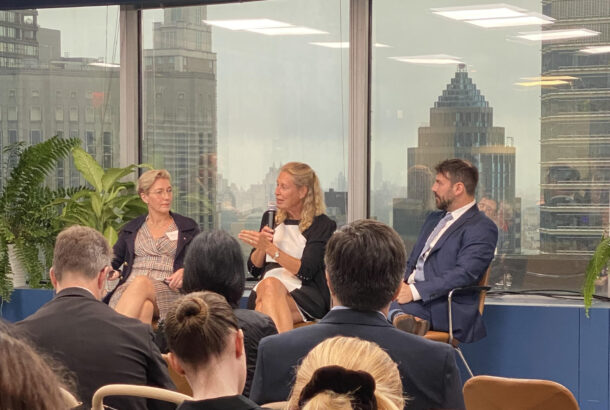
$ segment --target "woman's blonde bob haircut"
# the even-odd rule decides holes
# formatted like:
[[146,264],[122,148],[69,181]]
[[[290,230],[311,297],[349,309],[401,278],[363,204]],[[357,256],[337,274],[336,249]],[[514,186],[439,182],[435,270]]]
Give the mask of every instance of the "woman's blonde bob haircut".
[[[337,365],[349,370],[364,371],[370,374],[375,381],[375,396],[379,410],[400,410],[404,408],[404,401],[401,380],[397,364],[393,362],[389,355],[375,343],[356,338],[338,336],[324,341],[309,352],[298,369],[295,383],[288,402],[288,409],[293,410],[300,409],[298,404],[301,393],[303,389],[311,379],[316,370],[323,367]],[[312,397],[301,409],[306,410],[320,410],[324,409],[343,410],[352,410],[350,395],[340,394],[327,390]]]
[[[305,186],[307,189],[307,194],[303,200],[303,204],[301,216],[298,229],[302,232],[311,226],[314,217],[323,214],[325,210],[324,198],[317,175],[309,165],[299,162],[289,162],[281,167],[280,173],[285,172],[292,176],[294,184],[299,188]],[[276,218],[276,225],[278,225],[288,218],[285,210],[278,210]]]
[[152,169],[143,173],[139,178],[137,184],[137,190],[138,194],[148,193],[151,186],[159,179],[166,179],[171,181],[171,177],[169,172],[164,169]]

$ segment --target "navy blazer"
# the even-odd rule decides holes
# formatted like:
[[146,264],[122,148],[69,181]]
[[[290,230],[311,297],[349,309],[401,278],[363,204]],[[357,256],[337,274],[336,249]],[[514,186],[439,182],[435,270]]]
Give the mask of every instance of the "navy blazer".
[[[147,214],[139,217],[127,223],[121,230],[119,234],[118,239],[113,248],[114,256],[112,262],[113,269],[117,270],[122,267],[122,272],[120,280],[115,289],[107,294],[103,299],[104,303],[108,303],[114,292],[120,285],[126,282],[131,272],[135,257],[135,242],[137,234],[140,228],[146,220]],[[193,219],[171,212],[170,213],[178,229],[178,239],[176,252],[173,267],[174,272],[183,267],[183,263],[186,252],[186,247],[195,236],[200,232],[199,227]]]
[[356,337],[376,343],[389,354],[398,365],[405,395],[411,398],[405,406],[409,409],[426,409],[431,408],[464,409],[460,377],[455,361],[453,349],[449,345],[431,341],[399,330],[393,327],[380,312],[365,312],[348,309],[331,310],[318,324],[298,328],[282,334],[266,337],[260,341],[256,368],[250,398],[260,404],[287,400],[296,375],[295,368],[313,347],[326,339],[336,336]]
[[[494,222],[481,212],[476,204],[469,209],[444,232],[429,253],[424,265],[425,280],[414,284],[422,299],[419,303],[430,312],[431,329],[439,331],[448,331],[448,316],[447,295],[451,289],[478,284],[493,259],[498,237],[498,229]],[[478,310],[478,292],[454,296],[453,313],[454,337],[463,342],[473,342],[480,339],[486,335],[484,324]],[[437,211],[428,216],[408,260],[405,276],[405,281],[415,268],[419,256],[430,234],[439,221],[444,217],[446,211]]]

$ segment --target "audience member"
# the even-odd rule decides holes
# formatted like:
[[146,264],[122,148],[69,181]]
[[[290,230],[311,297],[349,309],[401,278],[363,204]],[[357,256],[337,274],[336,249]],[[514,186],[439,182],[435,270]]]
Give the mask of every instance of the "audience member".
[[397,365],[384,350],[374,343],[351,337],[336,337],[326,340],[313,348],[303,360],[297,371],[296,380],[288,404],[289,409],[317,410],[329,409],[340,410],[363,409],[396,410],[403,409],[405,402],[402,391],[402,385]]
[[179,373],[185,375],[193,391],[193,401],[185,401],[178,410],[217,410],[226,409],[237,410],[260,409],[256,404],[240,394],[244,388],[246,376],[246,355],[243,339],[243,334],[239,327],[233,310],[224,297],[212,292],[195,292],[180,298],[170,309],[166,318],[165,331],[170,350],[169,361],[172,367]]
[[28,410],[32,409],[49,410],[68,409],[70,407],[61,391],[65,387],[60,378],[47,364],[45,358],[40,356],[26,341],[15,337],[5,330],[0,322],[0,357],[2,361],[0,368],[0,409],[21,410]]
[[[396,326],[406,331],[423,335],[430,328],[439,331],[448,331],[449,327],[447,296],[451,289],[471,285],[477,284],[493,259],[498,237],[498,230],[495,223],[477,208],[474,195],[478,181],[478,170],[473,164],[460,159],[449,159],[436,166],[437,175],[432,188],[439,211],[431,214],[424,223],[417,241],[407,262],[405,275],[396,302],[392,308],[406,313],[390,317]],[[453,311],[453,332],[456,339],[465,342],[472,342],[484,337],[486,333],[478,308],[478,292],[457,295]]]
[[[122,313],[140,318],[144,323],[150,323],[153,316],[154,305],[158,306],[159,317],[164,318],[167,310],[173,301],[179,297],[178,290],[182,287],[183,277],[183,261],[188,245],[193,237],[200,231],[196,221],[170,211],[173,195],[169,172],[162,170],[148,170],[138,178],[138,193],[148,208],[148,213],[129,222],[122,228],[114,248],[113,269],[122,269],[121,278],[117,287],[103,299]],[[129,294],[121,296],[137,277],[142,282],[150,281],[155,290],[155,299],[143,305],[136,300],[133,304]]]
[[398,364],[405,396],[412,398],[408,409],[426,409],[431,408],[460,409],[464,407],[460,379],[452,347],[425,339],[396,329],[387,320],[389,305],[398,293],[406,259],[406,251],[398,234],[385,224],[371,220],[361,220],[346,225],[332,235],[327,244],[325,259],[328,283],[334,308],[316,325],[302,327],[286,333],[264,338],[259,345],[258,358],[250,398],[258,403],[265,403],[286,400],[294,377],[294,368],[310,350],[320,342],[338,335],[356,337],[376,343]]
[[270,316],[274,321],[279,332],[283,332],[292,329],[294,324],[323,317],[329,310],[330,298],[324,275],[323,257],[326,242],[336,228],[336,223],[324,214],[325,209],[324,198],[317,175],[307,164],[296,162],[286,163],[280,170],[275,193],[277,204],[277,214],[271,225],[277,225],[274,230],[269,224],[269,211],[263,215],[260,231],[241,230],[239,238],[253,248],[248,261],[249,272],[255,277],[264,276],[252,293],[250,306]]
[[[103,385],[117,383],[148,385],[173,389],[164,360],[154,342],[151,328],[134,319],[119,314],[100,301],[107,277],[112,270],[110,265],[112,253],[109,244],[99,232],[87,227],[73,226],[61,232],[57,238],[54,251],[53,266],[50,271],[50,277],[57,294],[53,299],[28,318],[16,324],[17,328],[28,336],[41,349],[59,361],[75,374],[79,397],[89,406],[94,392]],[[140,409],[166,407],[167,403],[150,402],[148,407],[145,399],[126,397],[111,397],[106,400],[109,406],[120,409]]]

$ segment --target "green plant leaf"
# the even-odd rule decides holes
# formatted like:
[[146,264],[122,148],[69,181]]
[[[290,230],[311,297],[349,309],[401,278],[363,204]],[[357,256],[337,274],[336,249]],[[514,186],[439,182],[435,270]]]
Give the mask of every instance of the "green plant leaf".
[[103,234],[107,241],[109,242],[110,246],[114,246],[114,245],[118,239],[118,234],[116,230],[111,226],[107,226]]
[[91,155],[79,147],[75,147],[72,151],[75,166],[81,173],[87,182],[89,182],[97,192],[102,190],[102,178],[104,174],[104,170]]
[[595,290],[595,281],[599,278],[602,271],[608,264],[610,257],[610,238],[603,238],[596,248],[589,262],[585,271],[585,278],[582,291],[584,302],[585,312],[587,319],[589,316],[589,310],[592,304],[592,301]]

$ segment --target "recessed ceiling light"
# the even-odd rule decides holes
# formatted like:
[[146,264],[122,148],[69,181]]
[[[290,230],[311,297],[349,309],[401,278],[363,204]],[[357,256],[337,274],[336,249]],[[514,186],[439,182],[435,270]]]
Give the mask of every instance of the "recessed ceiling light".
[[480,19],[478,20],[468,20],[465,22],[481,27],[488,28],[511,27],[516,26],[541,25],[552,24],[555,20],[545,15],[532,13],[525,16],[509,18]]
[[328,32],[323,31],[315,29],[304,27],[275,27],[271,28],[265,28],[249,29],[246,31],[254,32],[259,34],[272,35],[300,35],[323,34],[328,34]]
[[578,78],[579,77],[567,76],[539,76],[537,77],[525,77],[521,78],[524,80],[533,81],[544,81],[563,80],[577,80]]
[[501,3],[501,4],[480,5],[460,7],[435,8],[431,9],[433,13],[439,15],[456,20],[467,20],[488,19],[503,18],[520,17],[526,15],[526,10],[513,6]]
[[[309,44],[325,47],[330,48],[349,48],[349,42],[310,42]],[[374,47],[379,48],[390,48],[391,46],[384,44],[380,43],[376,43],[375,42]]]
[[117,68],[121,66],[118,64],[109,63],[97,62],[87,64],[90,66],[104,67],[109,68]]
[[607,46],[590,46],[580,50],[582,52],[589,54],[595,54],[610,53],[610,46],[606,45]]
[[528,40],[533,41],[546,41],[575,38],[596,36],[600,34],[599,32],[586,29],[566,29],[562,30],[551,30],[536,32],[524,32],[520,33],[517,37]]
[[287,23],[269,19],[239,19],[237,20],[203,20],[203,22],[209,25],[220,27],[232,30],[240,30],[259,29],[277,27],[291,27],[292,25]]
[[438,54],[434,55],[409,56],[395,57],[388,57],[391,59],[402,62],[416,64],[459,64],[463,63],[459,57],[452,56],[443,54]]
[[514,84],[516,85],[528,87],[537,86],[549,86],[567,84],[571,84],[567,81],[559,80],[550,80],[548,81],[542,81],[520,82]]

